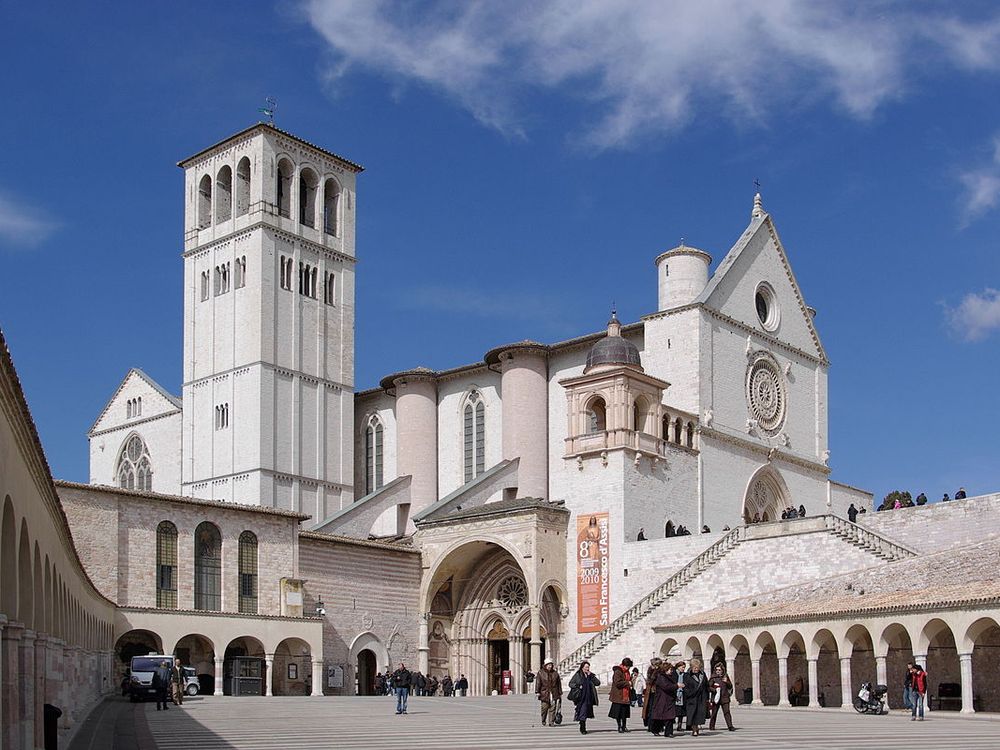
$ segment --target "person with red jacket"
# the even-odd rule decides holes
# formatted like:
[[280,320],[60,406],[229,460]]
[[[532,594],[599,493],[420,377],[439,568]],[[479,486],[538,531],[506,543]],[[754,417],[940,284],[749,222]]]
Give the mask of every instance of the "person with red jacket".
[[924,706],[927,687],[927,673],[918,665],[911,665],[910,670],[912,676],[911,693],[911,721],[924,720]]

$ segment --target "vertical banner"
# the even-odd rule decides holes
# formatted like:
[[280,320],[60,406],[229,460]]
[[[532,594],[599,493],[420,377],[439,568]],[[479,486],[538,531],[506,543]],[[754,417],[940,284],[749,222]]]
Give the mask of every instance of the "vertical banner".
[[577,625],[579,633],[599,632],[608,626],[610,621],[609,562],[609,514],[605,513],[578,515],[577,520]]

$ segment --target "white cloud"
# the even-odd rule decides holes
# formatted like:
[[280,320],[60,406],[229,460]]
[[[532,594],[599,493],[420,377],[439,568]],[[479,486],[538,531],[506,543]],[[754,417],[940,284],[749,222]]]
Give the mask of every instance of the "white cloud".
[[961,200],[962,226],[966,226],[972,221],[1000,205],[1000,133],[994,137],[991,157],[990,161],[979,167],[965,171],[958,176],[964,190]]
[[302,0],[307,20],[329,45],[334,56],[327,78],[341,77],[355,65],[378,71],[396,82],[416,81],[453,99],[483,123],[515,137],[524,134],[531,94],[552,91],[587,102],[592,111],[574,137],[599,148],[629,147],[637,138],[679,129],[696,117],[728,116],[764,124],[778,111],[828,100],[849,116],[867,119],[882,104],[903,94],[909,65],[938,61],[975,70],[1000,68],[1000,20],[985,22],[917,13],[912,5],[887,3],[819,3],[808,0],[772,0],[756,3],[721,0],[533,0],[397,3],[380,0]]
[[974,341],[981,340],[994,331],[1000,328],[1000,291],[991,288],[987,288],[980,293],[968,293],[957,307],[945,307],[945,313],[952,330],[962,338],[968,341]]
[[44,241],[58,226],[46,217],[43,213],[16,200],[0,192],[0,244],[15,246],[32,246]]

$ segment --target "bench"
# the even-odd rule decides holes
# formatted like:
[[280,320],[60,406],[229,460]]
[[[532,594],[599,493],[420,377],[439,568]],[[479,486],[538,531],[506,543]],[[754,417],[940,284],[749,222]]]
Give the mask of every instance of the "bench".
[[928,696],[928,706],[932,711],[936,710],[943,711],[960,711],[962,707],[961,686],[959,683],[940,683],[938,687],[938,692],[937,696]]

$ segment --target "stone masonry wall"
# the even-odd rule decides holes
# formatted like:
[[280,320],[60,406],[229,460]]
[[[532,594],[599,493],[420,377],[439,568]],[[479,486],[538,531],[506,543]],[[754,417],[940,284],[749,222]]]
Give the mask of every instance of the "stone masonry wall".
[[946,503],[937,503],[882,512],[869,512],[858,517],[859,525],[919,551],[929,552],[978,542],[990,537],[1000,536],[1000,492]]

